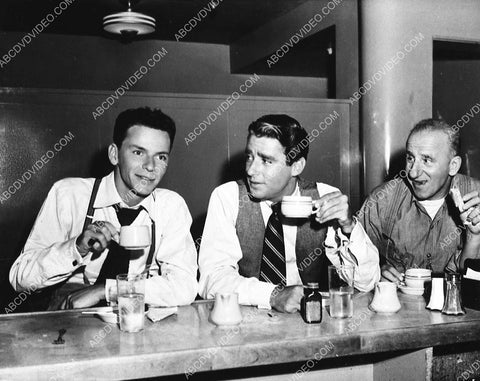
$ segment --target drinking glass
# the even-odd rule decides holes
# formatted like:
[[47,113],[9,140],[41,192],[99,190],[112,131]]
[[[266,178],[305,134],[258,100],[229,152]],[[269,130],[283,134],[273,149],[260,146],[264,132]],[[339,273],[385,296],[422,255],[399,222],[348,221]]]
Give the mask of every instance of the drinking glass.
[[120,329],[125,332],[137,332],[143,330],[144,326],[145,310],[144,296],[145,294],[145,285],[146,273],[132,275],[126,274],[121,274],[117,275],[117,297],[119,313]]
[[349,265],[333,266],[328,267],[329,294],[330,296],[330,316],[334,318],[348,318],[353,316],[353,302],[352,298],[354,291],[354,267]]

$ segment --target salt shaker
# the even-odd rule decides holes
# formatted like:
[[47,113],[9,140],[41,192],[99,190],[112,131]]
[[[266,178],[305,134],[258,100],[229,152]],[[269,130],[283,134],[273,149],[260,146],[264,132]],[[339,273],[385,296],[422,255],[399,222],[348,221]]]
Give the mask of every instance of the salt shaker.
[[319,291],[319,284],[316,282],[307,283],[307,285],[304,289],[304,295],[301,301],[301,313],[303,320],[307,323],[320,323],[322,320],[322,297]]
[[431,279],[431,292],[428,305],[426,307],[427,309],[439,311],[443,310],[444,300],[444,281],[443,277],[436,277]]

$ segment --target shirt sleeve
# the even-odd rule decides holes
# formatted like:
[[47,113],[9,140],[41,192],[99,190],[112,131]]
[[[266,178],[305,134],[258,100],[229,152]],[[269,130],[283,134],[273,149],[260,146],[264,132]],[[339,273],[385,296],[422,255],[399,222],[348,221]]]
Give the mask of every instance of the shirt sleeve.
[[21,253],[10,269],[9,278],[12,287],[18,292],[30,289],[39,289],[59,283],[71,276],[74,271],[83,264],[84,258],[79,254],[75,244],[76,236],[72,236],[72,222],[74,214],[71,203],[56,183],[52,188],[43,204],[24,247]]
[[190,228],[192,220],[188,207],[182,198],[176,194],[168,200],[168,212],[158,210],[160,218],[164,219],[168,216],[167,220],[163,222],[162,236],[156,237],[160,242],[155,258],[160,268],[160,275],[155,275],[147,279],[145,291],[145,302],[152,305],[165,306],[187,305],[193,302],[197,294],[198,289],[197,276],[197,254],[194,242],[190,233]]
[[[350,264],[355,267],[354,276],[354,281],[355,287],[360,291],[366,292],[372,290],[375,284],[380,278],[379,255],[378,249],[372,242],[359,220],[354,216],[355,225],[349,237],[345,236],[338,227],[335,232],[333,227],[328,227],[325,243],[325,251],[327,256],[333,265]],[[320,196],[338,190],[339,189],[318,182],[317,186]]]
[[357,220],[355,226],[348,239],[339,228],[336,233],[339,237],[340,245],[337,244],[336,239],[331,237],[335,235],[334,229],[330,226],[325,243],[327,257],[334,265],[347,264],[355,267],[354,276],[354,286],[360,291],[367,292],[373,289],[375,283],[379,281],[380,277],[379,256],[377,248],[373,244],[360,223]]
[[375,200],[373,193],[367,199],[362,206],[360,210],[356,215],[360,223],[363,227],[366,233],[376,247],[382,247],[383,238],[382,237],[381,219],[378,210],[378,204]]
[[254,305],[264,307],[270,307],[270,296],[276,285],[261,281],[254,277],[244,277],[239,274],[238,262],[242,257],[242,253],[235,227],[238,210],[238,185],[232,181],[217,188],[212,192],[210,200],[200,248],[199,260],[200,274],[200,295],[206,299],[214,298],[216,293],[236,292],[239,296],[239,304]]

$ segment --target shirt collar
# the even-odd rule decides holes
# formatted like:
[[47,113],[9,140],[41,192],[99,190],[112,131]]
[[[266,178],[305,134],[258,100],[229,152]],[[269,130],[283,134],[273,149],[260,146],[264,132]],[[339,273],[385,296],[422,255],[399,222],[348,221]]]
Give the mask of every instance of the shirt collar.
[[[116,204],[120,204],[120,207],[133,208],[128,206],[127,206],[120,196],[116,188],[114,180],[114,171],[103,178],[100,184],[96,198],[94,204],[94,208],[103,208],[115,205]],[[132,209],[135,209],[140,206],[144,207],[149,215],[153,215],[152,213],[154,206],[155,199],[154,192],[144,199],[138,204]]]

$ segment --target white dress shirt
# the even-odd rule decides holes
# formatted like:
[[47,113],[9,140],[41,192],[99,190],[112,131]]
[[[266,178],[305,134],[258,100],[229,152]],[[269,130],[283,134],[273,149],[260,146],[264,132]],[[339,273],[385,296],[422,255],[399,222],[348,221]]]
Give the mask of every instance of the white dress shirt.
[[[72,283],[83,283],[94,284],[109,250],[107,248],[100,255],[89,252],[84,258],[79,254],[75,241],[82,231],[86,213],[94,182],[94,178],[68,178],[56,182],[51,189],[40,211],[24,248],[10,270],[10,282],[16,291],[23,291],[35,286],[40,289],[66,280]],[[190,304],[195,298],[197,293],[197,258],[195,246],[189,231],[192,219],[187,206],[182,197],[172,191],[158,188],[140,203],[146,211],[140,212],[133,225],[151,225],[151,220],[155,221],[156,237],[154,257],[149,272],[152,276],[146,280],[145,303],[167,306]],[[118,204],[122,207],[126,207],[116,189],[113,172],[102,179],[95,201],[93,221],[109,221],[119,232],[120,226],[113,205]],[[147,247],[143,254],[130,259],[128,273],[133,274],[144,272],[150,247]],[[107,287],[112,284],[113,280],[107,280]],[[159,277],[159,267],[162,273]]]
[[[269,300],[275,285],[261,281],[254,277],[247,278],[239,274],[238,261],[243,257],[235,226],[239,207],[239,193],[238,184],[233,181],[219,186],[212,192],[200,248],[199,260],[200,276],[200,295],[204,298],[213,298],[217,292],[237,292],[239,296],[239,303],[247,305],[270,306]],[[344,263],[355,265],[355,287],[361,291],[369,291],[380,278],[379,257],[377,248],[371,242],[358,220],[349,238],[345,237],[338,228],[337,233],[332,227],[328,227],[325,242],[326,255],[334,265],[340,265],[340,254]],[[287,286],[294,285],[302,285],[296,261],[295,248],[297,227],[292,225],[283,225],[286,263],[286,270]],[[260,205],[265,227],[272,212],[269,201],[261,201]],[[320,196],[339,190],[324,183],[317,183],[317,188]],[[339,249],[335,237],[336,232],[344,243]],[[300,195],[298,185],[293,195]]]

